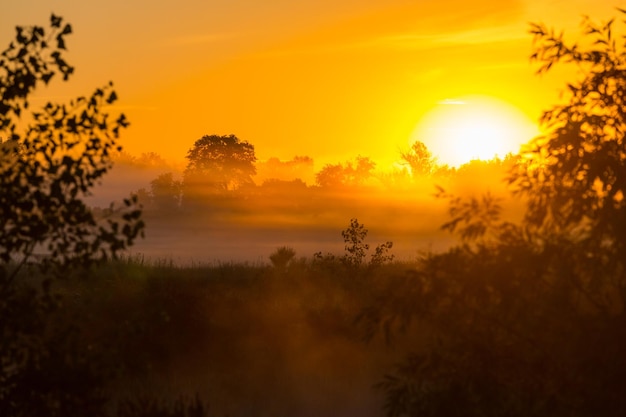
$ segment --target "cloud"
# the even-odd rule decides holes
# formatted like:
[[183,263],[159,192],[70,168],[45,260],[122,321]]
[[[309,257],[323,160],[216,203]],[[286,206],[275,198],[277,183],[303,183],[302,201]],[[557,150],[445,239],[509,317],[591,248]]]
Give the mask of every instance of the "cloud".
[[413,32],[379,36],[370,40],[370,45],[375,46],[414,49],[421,49],[434,46],[469,45],[474,45],[514,41],[522,40],[526,40],[528,36],[521,25],[512,24],[512,25],[465,30],[450,30],[445,32],[425,34]]
[[164,42],[165,46],[182,46],[197,45],[213,43],[219,42],[227,39],[231,39],[237,36],[236,34],[232,33],[208,33],[206,34],[198,34],[186,35],[174,37]]

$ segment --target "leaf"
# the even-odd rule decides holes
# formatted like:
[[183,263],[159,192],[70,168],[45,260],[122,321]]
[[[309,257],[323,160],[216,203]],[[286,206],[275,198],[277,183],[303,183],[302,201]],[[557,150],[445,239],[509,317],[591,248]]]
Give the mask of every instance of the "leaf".
[[54,75],[53,71],[48,73],[44,74],[41,77],[45,84],[48,84],[50,80]]
[[51,16],[51,26],[56,28],[60,28],[62,20],[62,18],[53,14]]
[[57,43],[57,47],[60,49],[66,49],[64,40],[61,34],[56,37]]
[[107,98],[106,102],[109,104],[111,104],[117,100],[118,98],[115,91],[112,91],[108,98]]

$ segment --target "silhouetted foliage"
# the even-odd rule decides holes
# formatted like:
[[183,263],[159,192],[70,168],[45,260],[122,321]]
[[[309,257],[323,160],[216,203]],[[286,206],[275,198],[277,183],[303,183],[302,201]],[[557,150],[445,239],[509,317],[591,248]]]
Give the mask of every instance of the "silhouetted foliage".
[[542,119],[548,133],[532,142],[512,172],[509,181],[526,204],[526,215],[520,224],[501,220],[499,201],[488,194],[481,198],[459,199],[440,190],[440,196],[449,200],[451,220],[442,227],[460,235],[462,242],[443,253],[424,255],[418,268],[394,279],[377,304],[363,311],[361,320],[368,334],[407,332],[420,334],[413,353],[378,384],[386,393],[388,416],[619,416],[625,414],[626,362],[623,352],[626,347],[626,278],[624,260],[626,210],[623,196],[626,170],[624,103],[626,65],[624,47],[612,35],[612,22],[597,26],[586,20],[584,33],[591,37],[591,46],[568,45],[560,36],[540,25],[531,26],[536,41],[533,59],[542,64],[538,72],[544,72],[560,61],[575,63],[584,71],[581,82],[568,85],[569,102],[545,113]]
[[150,193],[152,201],[156,209],[167,213],[167,212],[171,213],[177,210],[180,205],[182,193],[182,182],[174,179],[173,173],[169,172],[160,175],[150,183],[151,189]]
[[188,164],[184,172],[184,180],[185,194],[196,194],[200,196],[215,193],[220,193],[253,184],[252,178],[256,172],[255,164],[256,158],[253,145],[232,135],[225,136],[209,135],[197,140],[187,154]]
[[365,243],[364,241],[367,235],[368,231],[363,224],[359,224],[358,219],[351,219],[350,226],[341,233],[344,240],[346,253],[343,259],[348,265],[356,267],[361,265],[369,249],[369,244]]
[[[341,264],[349,270],[356,271],[365,265],[365,259],[370,248],[369,244],[365,242],[368,232],[364,225],[360,223],[357,218],[351,219],[349,227],[341,232],[344,242],[344,254],[340,257],[330,253],[323,255],[321,251],[314,254],[314,263],[329,269],[335,268],[337,264]],[[379,245],[375,248],[375,252],[371,255],[371,260],[367,265],[370,270],[393,261],[394,255],[389,253],[393,246],[392,242],[389,241]]]
[[436,196],[440,198],[448,199],[449,205],[448,213],[451,219],[442,225],[441,229],[453,232],[457,232],[463,241],[473,241],[482,240],[488,232],[498,232],[501,227],[506,227],[508,223],[500,224],[501,207],[499,203],[499,199],[487,192],[479,198],[474,196],[465,199],[448,194],[439,186]]
[[282,161],[277,158],[273,157],[263,162],[257,162],[256,167],[257,171],[257,175],[260,179],[257,183],[275,179],[285,181],[292,181],[298,179],[305,182],[314,180],[314,162],[312,158],[308,156],[295,156],[292,160]]
[[316,182],[319,186],[324,187],[353,186],[358,186],[364,184],[372,175],[372,171],[375,167],[375,163],[370,158],[358,156],[354,162],[349,161],[344,164],[327,164],[321,171],[316,174]]
[[294,249],[284,246],[276,249],[276,251],[269,256],[270,260],[275,269],[282,269],[286,268],[288,264],[292,261],[296,254]]
[[613,31],[614,18],[602,25],[597,25],[586,18],[582,29],[589,38],[590,47],[575,43],[569,44],[559,35],[541,25],[533,25],[531,31],[535,38],[535,51],[531,59],[540,63],[539,73],[547,72],[555,65],[562,62],[576,64],[583,72],[582,80],[567,85],[568,102],[544,112],[541,121],[550,131],[531,143],[527,150],[528,163],[520,166],[521,170],[512,176],[511,181],[517,191],[529,199],[526,221],[536,227],[572,234],[594,246],[609,246],[622,257],[626,256],[626,165],[625,143],[626,127],[626,48],[622,37],[616,37]]
[[60,273],[77,264],[84,266],[96,260],[114,257],[133,242],[143,231],[141,212],[134,197],[125,200],[122,207],[111,210],[109,218],[99,221],[82,200],[111,167],[111,154],[120,149],[117,143],[119,131],[129,125],[124,115],[113,117],[102,109],[118,100],[111,83],[97,90],[89,97],[81,97],[66,104],[47,103],[44,107],[27,115],[29,97],[38,85],[47,84],[56,73],[67,80],[74,71],[64,59],[65,38],[73,29],[60,17],[52,15],[49,29],[38,26],[16,28],[16,39],[0,55],[0,415],[62,416],[97,415],[102,414],[101,369],[89,359],[91,355],[77,339],[76,330],[70,325],[54,325],[49,318],[58,312],[58,298],[51,289],[50,274],[32,278],[34,271]]
[[413,176],[424,176],[432,174],[435,170],[437,166],[437,161],[425,144],[420,141],[415,141],[411,146],[410,150],[401,152],[401,157],[404,162],[409,165]]

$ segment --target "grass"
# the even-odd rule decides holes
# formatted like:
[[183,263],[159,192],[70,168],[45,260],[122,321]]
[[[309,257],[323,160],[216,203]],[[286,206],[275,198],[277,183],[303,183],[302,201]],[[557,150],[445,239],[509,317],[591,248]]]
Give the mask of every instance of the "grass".
[[229,263],[207,265],[179,266],[168,260],[147,261],[140,257],[130,257],[106,263],[55,284],[64,298],[66,317],[77,317],[85,344],[101,350],[101,355],[120,372],[108,387],[112,396],[122,402],[131,396],[149,395],[174,401],[181,395],[191,397],[198,394],[219,415],[244,416],[246,407],[254,406],[261,415],[298,413],[300,407],[318,411],[322,415],[342,407],[349,409],[365,402],[372,404],[372,410],[381,410],[380,401],[371,387],[400,356],[383,343],[364,343],[364,332],[355,320],[361,310],[372,303],[391,277],[413,267],[407,263],[393,263],[374,269],[348,268],[336,259],[323,262],[303,258],[293,259],[286,267],[276,268],[263,264]]

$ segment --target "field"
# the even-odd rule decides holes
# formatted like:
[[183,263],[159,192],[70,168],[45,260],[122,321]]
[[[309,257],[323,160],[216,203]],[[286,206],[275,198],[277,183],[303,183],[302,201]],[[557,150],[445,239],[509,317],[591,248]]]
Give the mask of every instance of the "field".
[[208,405],[214,416],[303,416],[338,415],[383,416],[383,393],[373,387],[389,369],[404,356],[406,339],[389,344],[381,334],[369,340],[367,321],[358,319],[361,313],[381,296],[394,279],[415,266],[408,263],[394,263],[375,268],[351,269],[336,260],[319,259],[294,259],[284,268],[264,265],[227,263],[213,266],[178,267],[167,262],[147,264],[133,259],[108,263],[89,272],[87,276],[75,277],[61,283],[59,288],[68,307],[65,313],[79,318],[85,344],[99,351],[121,372],[108,388],[113,397],[119,399],[148,397],[174,401],[181,395],[190,398],[196,395]]

